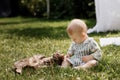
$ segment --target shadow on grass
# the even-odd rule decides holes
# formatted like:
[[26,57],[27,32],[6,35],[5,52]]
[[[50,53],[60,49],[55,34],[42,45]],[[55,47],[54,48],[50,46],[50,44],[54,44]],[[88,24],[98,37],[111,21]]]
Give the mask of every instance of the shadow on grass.
[[[18,28],[14,28],[4,29],[5,30],[1,29],[0,32],[0,33],[4,33],[2,34],[6,33],[10,35],[12,38],[12,36],[16,36],[21,37],[19,36],[26,37],[32,37],[41,39],[44,38],[57,39],[61,39],[68,38],[68,36],[66,32],[66,27],[64,26],[60,26],[56,25],[56,27],[50,26],[49,27],[49,23],[48,26],[38,27],[37,28],[30,26],[30,27],[28,26],[23,28],[19,28],[19,25],[18,26]],[[30,23],[31,24],[35,22],[37,24],[36,22],[42,23],[47,22],[62,22],[60,21],[64,22],[65,21],[65,22],[69,20],[49,20],[36,18],[24,18],[26,19],[22,18],[16,18],[16,20],[13,18],[8,18],[10,19],[5,19],[0,22],[0,24],[4,26],[5,27],[7,25],[11,25],[11,26],[13,25],[26,23]]]
[[[53,27],[51,26],[45,26],[38,28],[33,28],[35,27],[31,28],[29,27],[20,29],[18,28],[9,29],[1,30],[0,33],[5,33],[3,32],[7,33],[6,32],[11,35],[22,36],[26,37],[30,37],[41,38],[39,39],[44,38],[59,39],[61,39],[68,38],[68,34],[67,36],[65,25],[64,27],[62,26]],[[7,21],[5,21],[6,19],[1,22],[0,23],[2,25],[8,25],[17,24],[30,23],[30,24],[34,22],[43,22],[41,23],[46,22],[62,22],[60,21],[65,22],[70,20],[50,20],[35,18],[27,18],[23,19],[25,18],[18,18],[20,17],[16,18],[7,19]],[[108,32],[92,33],[88,35],[92,37],[98,36],[97,37],[99,36],[100,37],[106,37],[110,34],[114,35],[119,34],[119,31],[114,31],[112,32]],[[89,19],[91,20],[85,20],[86,24],[90,27],[93,27],[91,26],[95,25],[95,20],[93,19]]]
[[63,39],[68,38],[68,36],[66,32],[66,28],[64,27],[58,26],[60,27],[52,27],[48,26],[48,27],[32,28],[28,28],[18,29],[13,29],[7,30],[7,34],[8,33],[12,35],[19,36],[28,37],[32,37],[41,39],[44,38],[57,39]]
[[15,26],[15,24],[28,23],[35,22],[39,20],[37,19],[23,19],[25,20],[21,19],[17,20],[19,19],[14,20],[16,19],[10,19],[8,20],[4,20],[0,22],[1,25],[10,25],[14,24]]
[[94,36],[105,37],[110,37],[107,35],[111,34],[109,35],[118,35],[120,32],[120,31],[109,31],[105,32],[101,32],[97,33],[95,32],[87,35],[94,37]]
[[65,20],[58,19],[56,20],[51,19],[53,20],[48,19],[50,20],[46,19],[34,18],[24,18],[26,19],[22,18],[15,18],[17,19],[11,18],[10,18],[0,21],[0,25],[11,25],[20,24],[27,23],[40,22],[55,22],[68,21],[67,19]]
[[[69,38],[66,31],[66,27],[61,26],[55,27],[48,26],[46,27],[45,25],[44,27],[36,28],[29,28],[31,27],[19,29],[18,28],[16,29],[9,29],[6,31],[8,34],[18,36],[36,38],[42,39],[43,38],[58,39],[65,39]],[[94,36],[101,37],[111,37],[108,35],[112,35],[110,34],[114,35],[118,35],[120,32],[118,31],[115,31],[111,32],[107,32],[93,33],[89,34],[90,37],[96,37]]]

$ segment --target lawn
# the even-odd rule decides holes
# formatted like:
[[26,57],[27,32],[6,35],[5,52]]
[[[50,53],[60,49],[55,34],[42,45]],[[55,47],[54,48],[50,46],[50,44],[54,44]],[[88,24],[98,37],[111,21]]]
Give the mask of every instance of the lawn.
[[[120,80],[120,48],[119,46],[111,45],[105,47],[101,47],[101,48],[103,52],[103,57],[99,64],[95,67],[86,71],[82,70],[75,70],[71,68],[64,69],[62,68],[56,67],[52,67],[37,69],[36,70],[29,68],[24,69],[22,74],[17,74],[12,71],[11,67],[13,66],[14,62],[23,58],[30,57],[36,54],[42,54],[46,56],[50,56],[55,52],[59,50],[63,53],[66,54],[66,53],[71,41],[68,36],[66,32],[66,27],[70,20],[48,20],[36,18],[30,18],[16,17],[14,18],[0,18],[0,80]],[[99,39],[105,37],[115,37],[120,36],[120,32],[119,31],[114,32],[98,33],[93,33],[88,36],[93,37],[99,44]],[[89,28],[94,26],[95,24],[95,20],[93,19],[82,19],[85,21]]]

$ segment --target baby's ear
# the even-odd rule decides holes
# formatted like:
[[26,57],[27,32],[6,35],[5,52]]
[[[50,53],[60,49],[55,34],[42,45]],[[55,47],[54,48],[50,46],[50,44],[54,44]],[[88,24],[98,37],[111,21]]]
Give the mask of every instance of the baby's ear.
[[85,36],[87,34],[84,32],[82,32],[82,36]]

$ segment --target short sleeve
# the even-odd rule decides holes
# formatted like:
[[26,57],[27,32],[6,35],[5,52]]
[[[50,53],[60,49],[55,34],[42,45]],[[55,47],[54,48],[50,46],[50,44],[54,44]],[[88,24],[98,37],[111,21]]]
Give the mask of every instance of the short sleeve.
[[102,55],[101,49],[100,48],[97,42],[93,39],[90,41],[90,53],[95,59],[99,61],[101,59]]

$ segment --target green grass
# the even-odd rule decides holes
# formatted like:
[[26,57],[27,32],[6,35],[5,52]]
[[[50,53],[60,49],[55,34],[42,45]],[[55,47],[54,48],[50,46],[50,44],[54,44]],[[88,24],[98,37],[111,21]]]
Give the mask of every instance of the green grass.
[[[66,53],[71,41],[67,35],[66,31],[66,27],[70,20],[47,20],[35,18],[28,18],[17,17],[13,18],[0,18],[0,80],[120,80],[120,55],[120,47],[118,46],[111,45],[104,47],[101,48],[103,52],[103,57],[101,61],[98,66],[87,71],[79,70],[73,70],[72,68],[62,69],[58,67],[51,67],[34,70],[33,69],[27,68],[23,70],[23,74],[20,75],[15,73],[11,70],[11,68],[14,62],[23,58],[29,57],[35,54],[43,54],[47,56],[51,56],[52,54],[58,50],[59,50],[65,54]],[[93,37],[99,44],[99,39],[103,37],[113,37],[120,36],[120,32],[118,31],[116,32],[97,33],[93,33],[88,36]],[[88,20],[84,19],[83,20],[87,23],[88,27],[91,27],[95,25],[95,20],[91,19]]]

